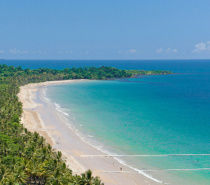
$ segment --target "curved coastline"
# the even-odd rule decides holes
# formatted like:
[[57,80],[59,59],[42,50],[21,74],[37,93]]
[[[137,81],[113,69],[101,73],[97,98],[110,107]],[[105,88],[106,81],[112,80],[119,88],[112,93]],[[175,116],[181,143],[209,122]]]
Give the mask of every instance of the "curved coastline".
[[[65,157],[70,169],[72,169],[74,173],[80,174],[89,169],[93,170],[93,174],[99,176],[106,185],[129,184],[139,184],[146,185],[148,184],[153,185],[160,184],[161,182],[139,171],[139,173],[136,173],[136,170],[129,167],[120,163],[118,159],[103,157],[98,158],[92,157],[89,158],[81,157],[81,155],[104,155],[105,153],[94,147],[89,144],[83,140],[71,129],[67,126],[63,120],[59,117],[55,108],[46,103],[41,99],[39,94],[41,90],[45,87],[50,85],[54,85],[66,83],[77,83],[85,80],[63,80],[61,81],[54,81],[39,83],[30,84],[20,87],[19,99],[23,105],[23,111],[22,122],[25,127],[32,132],[36,131],[45,138],[47,142],[51,144],[54,149],[62,151],[62,152]],[[120,173],[102,173],[103,171],[118,172]],[[122,173],[127,171],[134,171],[135,173]],[[122,167],[122,172],[119,172]]]

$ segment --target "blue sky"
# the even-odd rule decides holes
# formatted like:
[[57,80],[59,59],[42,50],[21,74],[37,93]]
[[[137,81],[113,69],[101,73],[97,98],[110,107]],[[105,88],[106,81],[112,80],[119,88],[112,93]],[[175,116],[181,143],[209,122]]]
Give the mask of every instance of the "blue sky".
[[0,0],[0,58],[11,59],[210,59],[210,0],[128,0],[43,0],[15,0],[11,1],[5,0]]

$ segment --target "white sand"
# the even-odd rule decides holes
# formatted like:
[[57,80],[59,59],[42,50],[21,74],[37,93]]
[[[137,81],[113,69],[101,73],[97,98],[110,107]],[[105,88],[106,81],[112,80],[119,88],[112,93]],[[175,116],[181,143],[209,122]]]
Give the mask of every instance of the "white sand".
[[[76,82],[78,83],[85,80],[67,80],[63,81],[54,81],[39,83],[30,84],[20,87],[19,99],[23,104],[23,109],[22,122],[24,126],[29,130],[33,132],[35,131],[41,134],[45,138],[47,142],[51,144],[54,149],[62,151],[63,155],[66,159],[69,168],[73,170],[73,172],[79,174],[84,172],[89,169],[91,169],[94,176],[99,176],[106,185],[152,185],[161,184],[150,179],[139,173],[137,173],[131,169],[123,165],[116,160],[111,157],[83,157],[80,155],[106,155],[106,154],[93,147],[85,142],[71,129],[67,126],[59,116],[55,108],[42,101],[39,101],[43,103],[37,103],[38,94],[42,90],[44,86],[60,84],[65,83],[72,83]],[[135,173],[128,173],[125,171],[132,171]],[[109,173],[104,173],[104,171],[111,172]],[[116,171],[120,171],[117,174]]]

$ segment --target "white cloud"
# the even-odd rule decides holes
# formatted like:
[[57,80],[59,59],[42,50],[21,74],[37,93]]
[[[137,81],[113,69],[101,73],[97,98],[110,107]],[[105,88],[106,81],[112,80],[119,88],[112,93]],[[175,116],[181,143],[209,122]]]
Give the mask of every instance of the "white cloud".
[[127,50],[120,50],[116,51],[118,52],[118,54],[130,55],[135,54],[143,52],[142,51],[135,49],[131,49]]
[[3,54],[4,52],[4,50],[0,50],[0,54]]
[[167,49],[159,48],[156,50],[156,53],[176,53],[179,51],[176,49],[172,49],[168,47]]
[[134,49],[130,49],[129,52],[131,54],[136,53],[138,51]]
[[10,49],[9,52],[13,54],[16,54],[20,52],[20,50],[17,50],[15,47],[14,49]]
[[26,50],[22,50],[22,51],[15,48],[14,49],[10,49],[9,52],[12,54],[27,54],[29,52]]
[[202,42],[195,45],[195,49],[192,51],[196,53],[207,51],[210,51],[210,41],[206,41],[208,42]]
[[195,52],[205,51],[206,49],[206,44],[202,42],[203,43],[199,43],[195,45],[194,53]]

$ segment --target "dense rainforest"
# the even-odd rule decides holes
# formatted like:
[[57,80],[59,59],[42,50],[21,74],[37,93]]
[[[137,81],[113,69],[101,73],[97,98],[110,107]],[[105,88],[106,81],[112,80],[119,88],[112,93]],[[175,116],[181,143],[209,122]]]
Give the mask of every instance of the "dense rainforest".
[[103,185],[99,177],[93,177],[91,171],[89,170],[80,175],[73,175],[71,170],[66,166],[65,159],[62,158],[62,153],[59,151],[54,151],[50,145],[46,143],[44,138],[35,132],[33,133],[24,128],[20,121],[21,115],[23,111],[21,102],[19,102],[17,95],[19,91],[19,87],[26,84],[40,82],[57,80],[76,79],[99,79],[122,78],[127,78],[134,75],[157,74],[169,74],[172,72],[165,71],[123,70],[110,67],[103,67],[97,68],[93,67],[83,68],[68,68],[60,70],[44,68],[34,69],[23,69],[20,67],[8,66],[4,64],[0,66],[0,184],[7,185],[24,185],[28,184],[47,185]]

